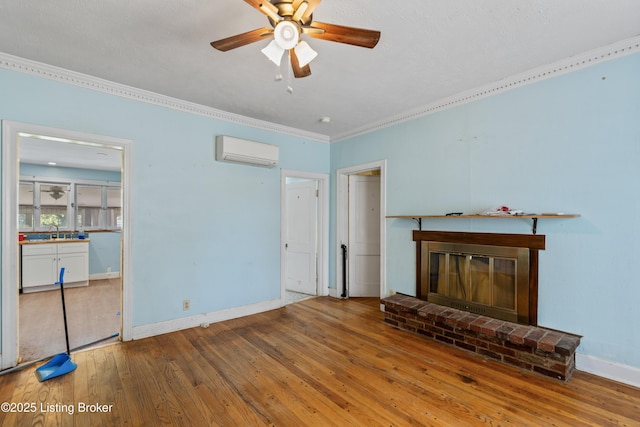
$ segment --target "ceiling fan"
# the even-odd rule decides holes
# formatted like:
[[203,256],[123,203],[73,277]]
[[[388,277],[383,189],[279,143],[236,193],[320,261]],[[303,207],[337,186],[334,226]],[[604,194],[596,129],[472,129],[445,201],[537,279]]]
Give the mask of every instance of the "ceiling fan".
[[267,16],[272,27],[265,27],[212,42],[212,47],[221,51],[228,51],[273,36],[273,41],[261,51],[273,62],[279,66],[284,53],[288,52],[294,76],[298,78],[309,76],[311,72],[309,64],[317,54],[300,36],[305,34],[313,38],[371,48],[375,47],[380,37],[379,31],[344,26],[313,21],[313,12],[322,0],[243,0]]
[[61,186],[52,185],[49,190],[44,190],[41,192],[45,192],[49,193],[49,196],[56,200],[60,199],[65,193],[65,189]]

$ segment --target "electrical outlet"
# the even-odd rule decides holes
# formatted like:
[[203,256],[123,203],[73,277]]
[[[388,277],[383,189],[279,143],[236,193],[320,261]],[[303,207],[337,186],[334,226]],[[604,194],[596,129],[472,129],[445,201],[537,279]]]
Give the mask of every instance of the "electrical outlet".
[[190,309],[190,300],[186,299],[188,300],[183,300],[183,310],[186,311]]

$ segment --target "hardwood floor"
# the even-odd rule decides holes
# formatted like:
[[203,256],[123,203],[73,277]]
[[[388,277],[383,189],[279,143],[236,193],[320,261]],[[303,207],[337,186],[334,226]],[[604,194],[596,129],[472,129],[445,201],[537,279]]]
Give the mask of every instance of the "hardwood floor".
[[[640,424],[640,390],[578,371],[568,384],[532,374],[445,346],[383,324],[378,299],[357,299],[341,300],[321,296],[265,313],[154,337],[76,353],[72,356],[78,367],[74,372],[42,383],[37,381],[32,367],[0,377],[0,401],[16,404],[35,403],[34,413],[0,412],[0,426],[32,425],[233,426],[394,426],[417,425],[452,426],[497,425],[535,426],[618,425],[632,426]],[[85,404],[107,404],[105,413],[80,412]]]

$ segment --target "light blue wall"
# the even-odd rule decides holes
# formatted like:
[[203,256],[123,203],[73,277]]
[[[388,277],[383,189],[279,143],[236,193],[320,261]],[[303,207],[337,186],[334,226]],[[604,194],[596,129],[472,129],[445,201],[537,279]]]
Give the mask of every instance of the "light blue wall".
[[[440,214],[455,211],[476,213],[503,205],[529,212],[561,212],[582,214],[580,219],[539,220],[538,233],[546,235],[546,250],[540,253],[539,323],[545,326],[584,335],[579,352],[640,368],[640,279],[637,261],[640,254],[640,56],[636,54],[516,89],[331,145],[332,177],[336,169],[387,158],[387,215]],[[387,219],[387,284],[389,289],[415,295],[415,246],[411,239],[414,221]],[[424,229],[531,233],[531,222],[526,220],[447,220],[424,220]],[[332,221],[331,235],[335,237],[335,225]],[[335,283],[335,269],[332,265],[332,282]],[[332,246],[334,261],[336,244],[334,238]]]
[[89,233],[89,275],[100,275],[101,278],[104,274],[111,273],[121,272],[120,263],[121,232],[117,231],[111,232],[93,232]]
[[[138,326],[280,298],[280,168],[322,173],[329,172],[329,145],[161,107],[7,70],[0,70],[0,119],[129,139],[133,140],[133,230],[131,262],[133,270],[133,325]],[[269,169],[214,161],[214,138],[218,133],[280,145],[280,163],[278,168]],[[191,310],[185,313],[182,309],[183,299],[191,299]]]

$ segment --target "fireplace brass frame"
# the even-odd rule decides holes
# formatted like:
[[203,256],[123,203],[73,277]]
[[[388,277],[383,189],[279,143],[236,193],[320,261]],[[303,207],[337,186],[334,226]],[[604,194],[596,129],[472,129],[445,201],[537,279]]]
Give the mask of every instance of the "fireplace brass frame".
[[[472,245],[460,243],[450,243],[422,241],[422,277],[430,278],[435,273],[431,271],[432,266],[430,259],[432,253],[445,255],[444,259],[446,264],[451,262],[451,255],[464,256],[464,262],[462,266],[464,274],[464,293],[467,298],[457,298],[448,296],[443,293],[433,292],[427,280],[422,279],[423,293],[427,292],[427,301],[456,308],[478,314],[522,324],[529,324],[529,279],[529,254],[527,248],[486,245]],[[514,289],[514,304],[511,309],[481,303],[472,299],[470,270],[471,260],[475,257],[488,258],[488,274],[491,279],[494,274],[494,259],[505,259],[512,260],[515,266]],[[449,275],[450,269],[446,266],[443,272],[445,276],[444,282],[451,286]],[[493,286],[489,285],[489,295]]]
[[428,300],[429,290],[428,276],[423,276],[424,271],[429,269],[423,265],[423,242],[435,242],[507,247],[527,249],[529,254],[528,321],[528,325],[537,325],[538,301],[538,250],[545,250],[545,235],[508,234],[494,233],[453,232],[435,231],[426,231],[414,230],[413,239],[416,243],[416,297],[424,300]]

